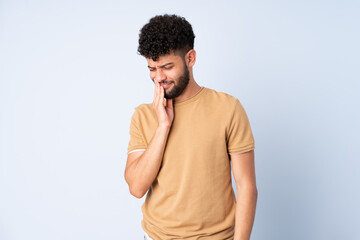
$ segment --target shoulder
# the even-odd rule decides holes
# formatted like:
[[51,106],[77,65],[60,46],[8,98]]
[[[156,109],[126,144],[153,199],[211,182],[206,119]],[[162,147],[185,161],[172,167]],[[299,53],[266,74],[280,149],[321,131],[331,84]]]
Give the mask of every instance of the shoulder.
[[152,107],[152,104],[141,104],[137,106],[136,106],[133,113],[133,118],[138,119],[145,118],[143,117],[149,116],[154,114]]
[[235,107],[236,105],[240,103],[238,99],[238,98],[235,97],[229,94],[224,92],[220,92],[210,88],[206,88],[207,92],[206,97],[207,95],[207,101],[213,101],[217,105],[221,105],[222,107],[231,108]]
[[152,111],[152,104],[147,104],[143,103],[145,104],[141,104],[135,107],[135,112],[145,112]]

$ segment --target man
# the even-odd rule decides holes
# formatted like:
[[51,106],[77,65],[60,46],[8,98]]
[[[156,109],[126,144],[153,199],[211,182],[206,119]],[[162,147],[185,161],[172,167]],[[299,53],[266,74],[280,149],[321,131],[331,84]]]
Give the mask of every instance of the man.
[[[136,107],[131,120],[127,162],[125,172],[125,177],[131,194],[140,199],[147,193],[146,199],[142,207],[143,217],[142,224],[145,234],[144,238],[156,240],[181,239],[204,239],[221,240],[226,239],[249,240],[254,220],[257,198],[254,163],[254,140],[249,122],[245,111],[236,97],[197,85],[192,74],[196,58],[194,47],[194,35],[191,25],[182,17],[167,14],[153,17],[140,31],[138,52],[147,59],[150,76],[155,85],[153,104],[142,104]],[[237,199],[236,201],[231,181],[231,167],[236,183]]]

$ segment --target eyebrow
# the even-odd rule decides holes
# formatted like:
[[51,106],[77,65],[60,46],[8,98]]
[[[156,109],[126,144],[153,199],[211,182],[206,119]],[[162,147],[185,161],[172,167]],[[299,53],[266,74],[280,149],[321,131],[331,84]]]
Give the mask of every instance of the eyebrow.
[[[170,63],[167,63],[161,66],[159,66],[159,68],[163,68],[169,65],[173,64],[173,62],[168,62]],[[148,66],[148,68],[153,68],[155,67]]]

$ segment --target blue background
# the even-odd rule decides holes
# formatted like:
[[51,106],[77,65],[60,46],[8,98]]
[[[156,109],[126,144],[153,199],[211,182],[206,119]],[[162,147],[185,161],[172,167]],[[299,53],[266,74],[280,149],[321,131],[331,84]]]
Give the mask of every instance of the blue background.
[[360,217],[359,168],[360,153],[358,149],[360,128],[359,98],[360,82],[359,14],[360,6],[359,1],[223,1],[107,1],[15,1],[1,0],[0,5],[0,240],[113,239],[142,239],[143,235],[140,223],[142,216],[140,207],[145,198],[137,199],[129,194],[124,175],[131,113],[138,104],[152,102],[154,87],[146,67],[146,60],[136,53],[139,29],[155,14],[174,13],[183,16],[192,24],[196,37],[197,62],[194,67],[194,78],[199,84],[237,97],[243,105],[250,120],[256,143],[255,155],[257,184],[259,193],[255,221],[251,240],[360,239],[359,227]]

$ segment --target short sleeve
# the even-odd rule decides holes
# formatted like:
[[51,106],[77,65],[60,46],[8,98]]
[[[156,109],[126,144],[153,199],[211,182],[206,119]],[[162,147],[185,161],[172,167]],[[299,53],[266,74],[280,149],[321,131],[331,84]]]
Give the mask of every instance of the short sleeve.
[[238,99],[236,99],[233,109],[233,113],[231,117],[230,122],[227,133],[227,145],[229,154],[235,154],[249,151],[255,149],[255,143],[250,124],[246,113],[243,107]]
[[139,124],[139,113],[137,109],[135,109],[135,111],[132,116],[131,120],[129,134],[130,132],[130,140],[129,140],[127,153],[129,154],[131,152],[139,150],[145,150],[147,147],[147,145],[144,139],[145,139],[143,133]]

